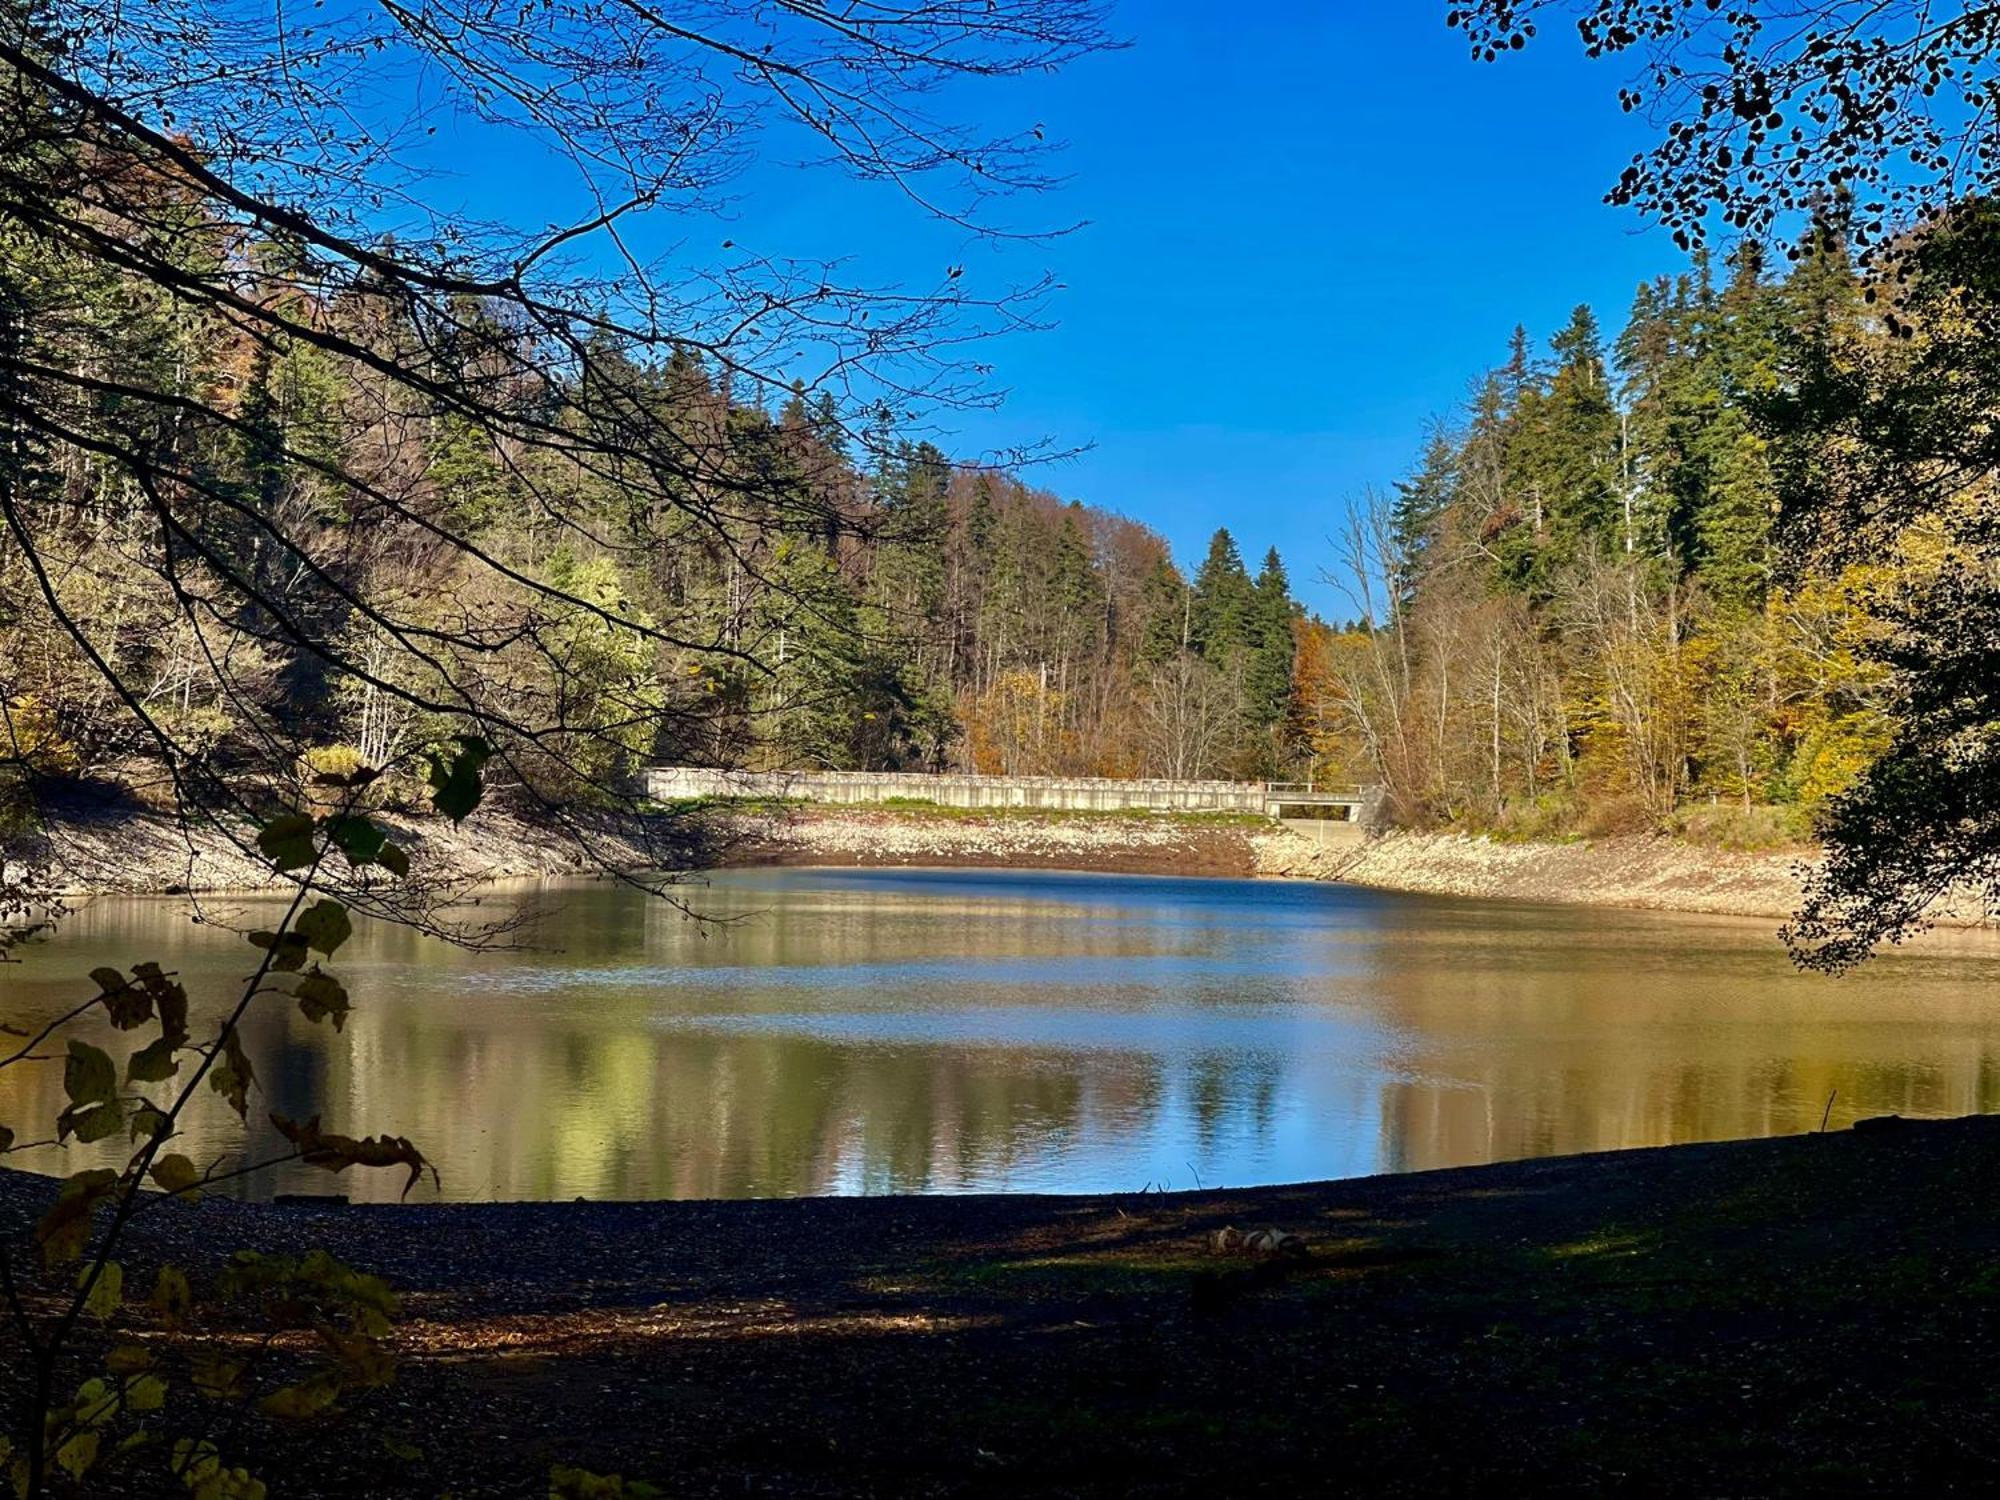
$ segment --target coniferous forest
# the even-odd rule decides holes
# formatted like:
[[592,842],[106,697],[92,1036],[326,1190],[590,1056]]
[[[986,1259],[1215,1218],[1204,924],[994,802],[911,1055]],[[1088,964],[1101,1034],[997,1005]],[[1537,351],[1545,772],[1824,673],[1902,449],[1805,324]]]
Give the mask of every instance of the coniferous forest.
[[1721,261],[1701,253],[1679,272],[1639,286],[1621,321],[1608,327],[1585,305],[1545,341],[1517,328],[1504,356],[1428,434],[1409,476],[1355,508],[1336,567],[1357,616],[1343,628],[1301,623],[1296,728],[1319,761],[1388,782],[1405,822],[1487,828],[1523,835],[1626,831],[1670,825],[1765,843],[1807,836],[1814,811],[1851,784],[1889,740],[1893,702],[1887,675],[1866,647],[1883,628],[1881,603],[1912,578],[1913,560],[1885,556],[1872,566],[1790,568],[1776,526],[1779,484],[1816,463],[1816,436],[1793,417],[1800,392],[1893,341],[1836,218],[1827,218],[1790,261],[1746,240]]

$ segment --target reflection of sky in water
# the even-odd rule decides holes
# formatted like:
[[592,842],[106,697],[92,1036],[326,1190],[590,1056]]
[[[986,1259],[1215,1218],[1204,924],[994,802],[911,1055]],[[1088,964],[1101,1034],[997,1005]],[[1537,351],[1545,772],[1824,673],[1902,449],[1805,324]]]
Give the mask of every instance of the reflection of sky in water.
[[[487,913],[524,900],[541,913],[536,948],[475,955],[389,929],[364,928],[339,958],[358,1008],[340,1035],[269,1008],[248,1029],[269,1109],[326,1116],[329,1128],[409,1134],[439,1159],[452,1197],[697,1196],[910,1190],[1100,1190],[1295,1179],[1814,1127],[1831,1092],[1836,1124],[1870,1112],[1947,1113],[2000,1106],[2000,944],[1982,937],[1933,941],[1837,984],[1793,972],[1763,922],[1428,900],[1323,885],[994,871],[786,870],[727,872],[683,891],[708,926],[612,884],[555,885],[488,897]],[[59,1014],[92,964],[157,957],[182,973],[210,1012],[248,966],[239,938],[188,922],[180,902],[97,902],[0,980],[0,1010],[11,1020]],[[0,1120],[12,1126],[59,1108],[59,1069],[0,1074]],[[240,1147],[240,1128],[208,1101],[186,1143],[197,1157]],[[35,1159],[33,1165],[73,1169],[88,1152]],[[278,1186],[324,1187],[308,1173]]]

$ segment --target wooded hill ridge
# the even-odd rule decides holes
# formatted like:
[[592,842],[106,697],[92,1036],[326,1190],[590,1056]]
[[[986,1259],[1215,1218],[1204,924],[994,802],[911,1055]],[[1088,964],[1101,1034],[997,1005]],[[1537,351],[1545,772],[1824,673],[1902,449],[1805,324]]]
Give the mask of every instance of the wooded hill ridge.
[[[1623,330],[1607,342],[1586,306],[1541,349],[1525,330],[1428,439],[1410,477],[1327,518],[1345,544],[1329,571],[1352,596],[1354,619],[1334,627],[1302,610],[1275,549],[1251,572],[1224,530],[1189,578],[1149,527],[896,434],[888,409],[861,428],[803,387],[767,405],[689,347],[650,361],[602,340],[574,370],[537,360],[531,334],[468,298],[442,333],[364,286],[312,303],[289,286],[281,244],[208,243],[192,228],[177,253],[232,258],[250,295],[291,303],[296,326],[340,337],[237,338],[135,285],[27,248],[14,251],[40,365],[65,372],[79,434],[119,420],[121,392],[88,376],[109,369],[158,400],[189,392],[224,419],[173,434],[201,530],[163,535],[157,508],[126,503],[130,472],[83,441],[25,443],[19,462],[41,549],[63,561],[51,587],[75,630],[54,629],[20,548],[0,542],[0,700],[8,712],[0,773],[19,800],[49,779],[159,780],[159,735],[177,746],[176,785],[270,760],[272,723],[314,773],[388,766],[452,731],[470,702],[544,727],[509,749],[505,775],[556,801],[628,785],[641,764],[1382,781],[1400,822],[1552,835],[1730,821],[1727,838],[1795,840],[1888,741],[1894,721],[1890,676],[1871,655],[1885,603],[1922,571],[1915,554],[1831,573],[1782,569],[1771,531],[1778,471],[1812,467],[1819,436],[1791,417],[1799,390],[1894,337],[1830,216],[1791,266],[1774,269],[1754,242],[1639,288]],[[377,387],[364,355],[443,342],[437,355],[555,433],[589,433],[592,453],[611,451],[635,411],[680,446],[675,469],[635,487],[618,469]],[[135,690],[143,717],[106,687],[79,635]]]

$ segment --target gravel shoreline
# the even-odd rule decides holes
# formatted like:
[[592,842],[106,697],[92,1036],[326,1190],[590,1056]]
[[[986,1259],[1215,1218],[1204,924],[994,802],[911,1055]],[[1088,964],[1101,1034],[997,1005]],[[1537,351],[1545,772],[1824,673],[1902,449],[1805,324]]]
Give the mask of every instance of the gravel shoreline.
[[[773,811],[715,808],[593,828],[596,860],[588,859],[576,838],[485,808],[458,829],[434,819],[383,818],[409,848],[419,875],[463,883],[571,875],[602,867],[767,865],[990,867],[1244,878],[1273,877],[1338,882],[1413,893],[1492,900],[1634,908],[1783,919],[1797,908],[1804,876],[1818,858],[1811,847],[1742,853],[1656,834],[1559,843],[1502,842],[1482,837],[1393,831],[1362,840],[1330,830],[1324,839],[1294,827],[1181,817],[975,816],[924,811],[800,807]],[[44,844],[74,894],[254,890],[268,886],[261,867],[215,833],[188,832],[163,815],[128,811],[53,819]],[[1974,904],[1943,916],[1941,926],[1986,925],[1991,919]]]
[[[337,1425],[280,1426],[254,1418],[235,1445],[280,1496],[541,1494],[551,1462],[650,1479],[675,1495],[1136,1495],[1533,1493],[1973,1493],[1990,1480],[2000,1359],[1989,1284],[2000,1219],[1984,1187],[2000,1169],[2000,1119],[1970,1119],[1779,1139],[1622,1152],[1361,1180],[1168,1195],[377,1207],[258,1206],[216,1201],[141,1215],[127,1276],[169,1259],[201,1274],[229,1250],[325,1248],[398,1284],[406,1299],[398,1383]],[[1217,1230],[1269,1226],[1302,1237],[1300,1254],[1258,1257],[1216,1248]],[[16,1232],[50,1195],[48,1181],[0,1172],[0,1225]],[[396,1461],[376,1434],[423,1453]],[[200,1416],[170,1403],[166,1423]]]

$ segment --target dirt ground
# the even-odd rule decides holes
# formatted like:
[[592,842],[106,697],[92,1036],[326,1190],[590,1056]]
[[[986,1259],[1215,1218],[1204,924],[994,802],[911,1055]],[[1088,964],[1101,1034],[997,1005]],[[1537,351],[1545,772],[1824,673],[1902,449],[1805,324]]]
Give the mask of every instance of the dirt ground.
[[[552,1462],[645,1479],[672,1496],[1507,1494],[1800,1495],[1990,1493],[2000,1464],[2000,1120],[1974,1118],[1750,1143],[1668,1148],[1349,1182],[1182,1195],[363,1208],[206,1204],[142,1216],[150,1239],[127,1259],[214,1263],[230,1248],[323,1245],[405,1289],[398,1383],[334,1421],[242,1429],[234,1449],[282,1496],[544,1495]],[[1217,1252],[1212,1238],[1224,1226],[1298,1234],[1302,1254]],[[48,1184],[0,1174],[0,1220],[20,1226]],[[137,1473],[119,1493],[154,1492]]]

